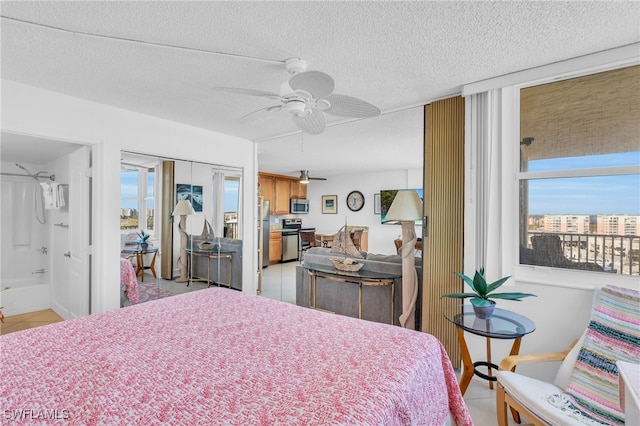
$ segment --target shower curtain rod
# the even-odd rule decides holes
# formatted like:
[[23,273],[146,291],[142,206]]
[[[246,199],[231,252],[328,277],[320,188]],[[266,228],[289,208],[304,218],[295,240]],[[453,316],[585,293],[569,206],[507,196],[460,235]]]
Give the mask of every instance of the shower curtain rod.
[[12,173],[0,172],[0,175],[13,176],[25,177],[29,177],[39,179],[50,179],[51,181],[55,181],[55,174],[53,174],[46,176],[29,175],[23,174]]

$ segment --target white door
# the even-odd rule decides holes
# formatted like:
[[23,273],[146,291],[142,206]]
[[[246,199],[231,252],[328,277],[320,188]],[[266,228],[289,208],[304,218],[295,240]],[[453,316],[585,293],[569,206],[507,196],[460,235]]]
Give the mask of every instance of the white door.
[[69,162],[69,216],[70,250],[67,257],[69,268],[69,312],[71,317],[87,316],[90,312],[90,249],[89,245],[90,227],[90,195],[91,188],[90,179],[87,175],[90,167],[90,160],[91,150],[88,146],[77,150],[70,155]]

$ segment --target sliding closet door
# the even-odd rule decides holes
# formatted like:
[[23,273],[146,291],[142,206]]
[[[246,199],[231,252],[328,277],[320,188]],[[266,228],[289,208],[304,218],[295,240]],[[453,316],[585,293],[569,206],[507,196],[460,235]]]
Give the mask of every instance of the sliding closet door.
[[454,367],[460,367],[460,349],[458,344],[455,326],[444,318],[444,311],[461,303],[457,299],[440,299],[441,294],[462,291],[462,281],[453,273],[463,271],[464,172],[464,100],[461,96],[435,102],[425,107],[424,189],[424,199],[425,213],[428,218],[428,227],[425,232],[423,246],[424,267],[423,272],[423,297],[422,330],[439,338],[445,347]]

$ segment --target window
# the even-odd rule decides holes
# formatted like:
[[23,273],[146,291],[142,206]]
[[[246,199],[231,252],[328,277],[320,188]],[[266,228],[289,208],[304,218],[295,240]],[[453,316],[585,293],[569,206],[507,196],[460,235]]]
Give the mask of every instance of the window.
[[139,172],[136,168],[135,170],[121,170],[120,176],[121,186],[120,231],[137,229],[139,224],[139,214],[138,191]]
[[213,188],[218,188],[216,179],[222,179],[222,194],[223,199],[216,202],[215,198],[217,195],[215,189],[213,196],[215,204],[222,206],[223,212],[223,233],[224,237],[238,239],[240,238],[238,225],[241,175],[239,172],[231,170],[219,170],[214,171],[213,184]]
[[128,167],[123,165],[120,178],[121,184],[121,193],[120,226],[121,232],[129,233],[141,229],[153,236],[155,227],[155,210],[156,168],[150,168]]
[[640,276],[640,226],[640,101],[640,65],[520,89],[520,126],[518,183],[519,187],[519,228],[520,264],[545,266]]

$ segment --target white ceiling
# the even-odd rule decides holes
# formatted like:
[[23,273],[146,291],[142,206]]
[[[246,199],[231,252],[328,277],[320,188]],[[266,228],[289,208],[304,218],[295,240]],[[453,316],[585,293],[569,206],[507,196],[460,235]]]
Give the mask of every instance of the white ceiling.
[[[459,91],[464,84],[640,41],[640,2],[459,2],[455,1],[367,2],[292,1],[278,2],[227,1],[22,2],[1,1],[1,78],[260,142],[259,170],[287,173],[306,168],[314,175],[331,175],[348,170],[397,169],[421,167],[422,161],[419,137],[422,125],[419,110],[391,114]],[[266,113],[240,123],[235,122],[249,112],[275,104],[272,100],[211,90],[216,86],[247,88],[275,92],[288,77],[282,61],[292,56],[306,59],[310,70],[324,71],[336,80],[335,92],[363,99],[381,108],[383,116],[340,126],[344,119],[329,116],[329,127],[321,136],[301,135],[285,112]],[[159,44],[184,47],[191,50],[163,47]],[[106,37],[80,35],[89,33]]]

